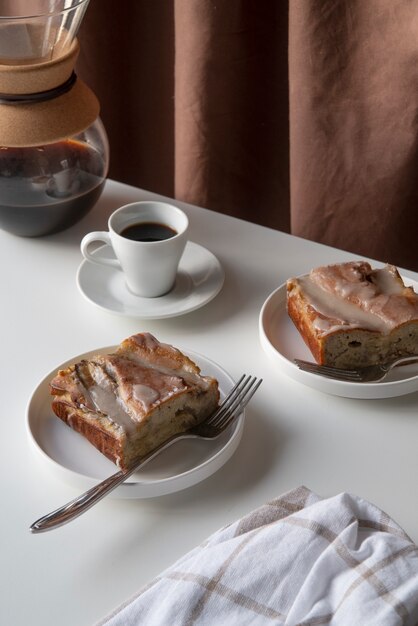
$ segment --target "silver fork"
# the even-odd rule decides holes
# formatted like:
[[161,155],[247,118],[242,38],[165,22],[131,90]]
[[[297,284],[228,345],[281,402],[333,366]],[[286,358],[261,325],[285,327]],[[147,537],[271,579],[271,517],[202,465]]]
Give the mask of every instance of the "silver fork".
[[251,376],[243,375],[215,411],[203,423],[184,432],[173,436],[141,459],[129,469],[119,471],[88,490],[68,503],[39,519],[30,526],[30,532],[37,533],[48,531],[68,523],[89,509],[128,478],[136,471],[176,441],[181,439],[192,438],[214,439],[218,437],[237,419],[260,385],[262,380]]
[[399,365],[404,364],[418,362],[418,355],[400,358],[398,358],[386,363],[382,364],[373,365],[355,369],[347,369],[318,364],[298,359],[293,359],[301,370],[342,381],[358,383],[371,382],[381,382],[393,368]]

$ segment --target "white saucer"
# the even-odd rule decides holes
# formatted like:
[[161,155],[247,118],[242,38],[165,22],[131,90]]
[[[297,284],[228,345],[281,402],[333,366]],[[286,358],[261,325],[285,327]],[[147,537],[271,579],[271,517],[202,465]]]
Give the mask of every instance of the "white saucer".
[[[175,285],[168,294],[155,298],[145,298],[133,295],[127,288],[122,271],[116,268],[92,263],[84,260],[81,264],[77,273],[77,285],[81,293],[88,301],[102,309],[125,316],[138,317],[142,319],[162,319],[182,315],[202,307],[215,297],[222,288],[224,280],[224,271],[218,259],[207,249],[193,242],[188,242],[181,260]],[[114,254],[109,246],[102,246],[92,254],[110,259]]]
[[[293,360],[296,358],[313,361],[313,357],[287,313],[286,302],[286,286],[284,283],[269,295],[261,310],[259,320],[259,331],[261,345],[278,370],[284,373],[293,379],[317,390],[338,396],[361,399],[375,399],[399,396],[418,391],[418,363],[393,369],[383,381],[375,383],[357,383],[334,380],[300,370]],[[404,277],[405,285],[412,285],[417,292],[417,283]]]
[[[79,355],[59,365],[38,384],[29,401],[26,416],[27,431],[39,459],[59,478],[82,492],[117,471],[117,467],[78,433],[74,431],[54,415],[51,406],[51,396],[49,392],[49,383],[59,368],[64,369],[73,363],[102,352],[112,352],[116,346],[110,346]],[[244,425],[244,412],[234,424],[215,440],[188,439],[176,442],[137,472],[108,496],[116,498],[148,498],[173,493],[192,486],[207,478],[223,466],[236,450],[240,442]],[[202,370],[202,374],[212,376],[218,380],[221,398],[227,394],[234,384],[233,379],[220,366],[199,354],[186,351]]]

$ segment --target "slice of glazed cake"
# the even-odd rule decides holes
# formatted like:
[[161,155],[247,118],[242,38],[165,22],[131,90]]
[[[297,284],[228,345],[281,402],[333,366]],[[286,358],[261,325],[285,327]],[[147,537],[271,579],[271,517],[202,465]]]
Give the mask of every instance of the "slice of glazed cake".
[[93,445],[122,469],[128,468],[137,459],[143,456],[173,435],[186,430],[200,423],[218,407],[219,393],[217,379],[201,375],[199,367],[188,357],[173,346],[160,342],[149,333],[140,333],[125,339],[115,352],[96,356],[73,364],[65,370],[60,370],[51,382],[52,406],[54,413],[72,428],[88,439]]
[[314,268],[308,275],[287,280],[287,312],[318,363],[345,368],[352,368],[385,362],[398,357],[418,354],[418,296],[411,287],[406,287],[397,269],[391,265],[374,270],[368,262],[357,261]]

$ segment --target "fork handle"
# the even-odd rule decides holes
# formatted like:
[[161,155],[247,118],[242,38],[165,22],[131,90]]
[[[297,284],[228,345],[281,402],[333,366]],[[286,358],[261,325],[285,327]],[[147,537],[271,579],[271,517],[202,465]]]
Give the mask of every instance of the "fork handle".
[[30,526],[31,533],[38,533],[48,531],[61,526],[69,522],[84,513],[117,487],[133,474],[137,470],[142,467],[153,458],[164,448],[168,447],[179,436],[174,436],[142,458],[129,469],[119,471],[110,476],[64,505],[40,518]]
[[63,525],[82,514],[103,498],[107,494],[113,490],[127,478],[130,474],[123,471],[119,471],[75,498],[66,504],[40,518],[30,526],[31,533],[38,533],[48,531]]

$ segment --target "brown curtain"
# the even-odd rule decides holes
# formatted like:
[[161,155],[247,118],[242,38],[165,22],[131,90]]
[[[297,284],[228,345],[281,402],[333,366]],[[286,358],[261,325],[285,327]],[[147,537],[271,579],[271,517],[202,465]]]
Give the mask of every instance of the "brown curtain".
[[290,0],[290,38],[291,182],[292,230],[295,234],[418,271],[418,2],[414,0],[321,0]]
[[418,271],[417,150],[418,0],[125,0],[119,3],[109,0],[91,0],[80,34],[81,52],[77,71],[97,93],[102,105],[101,115],[109,135],[111,150],[110,176],[127,183],[331,245]]
[[79,73],[93,89],[101,101],[101,116],[109,136],[111,151],[110,176],[146,189],[284,230],[290,229],[288,91],[287,68],[288,24],[287,3],[275,0],[125,0],[91,0],[80,33],[81,52],[78,67]]

